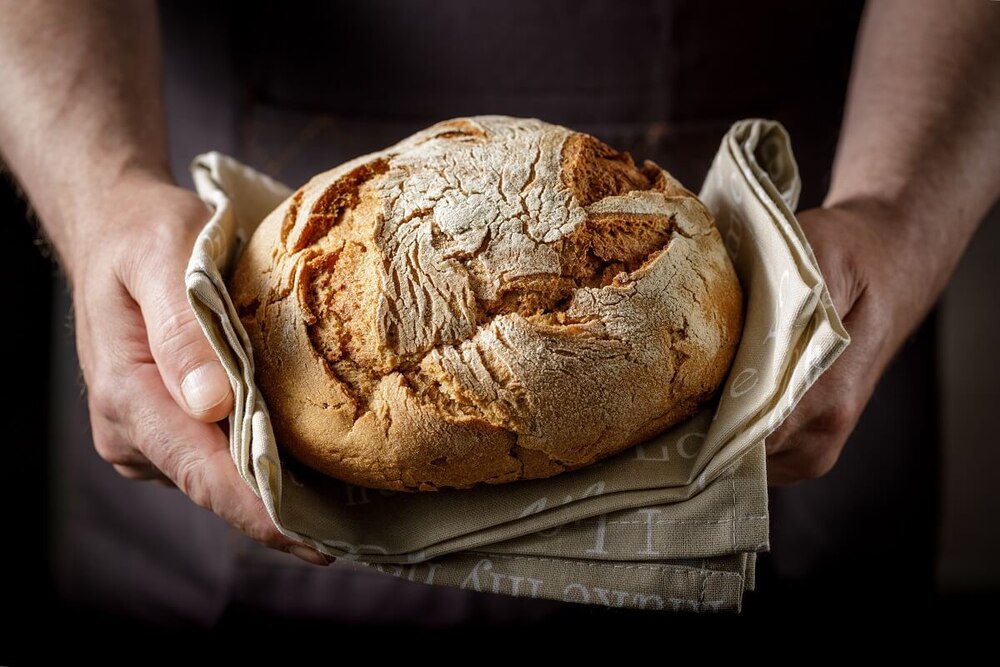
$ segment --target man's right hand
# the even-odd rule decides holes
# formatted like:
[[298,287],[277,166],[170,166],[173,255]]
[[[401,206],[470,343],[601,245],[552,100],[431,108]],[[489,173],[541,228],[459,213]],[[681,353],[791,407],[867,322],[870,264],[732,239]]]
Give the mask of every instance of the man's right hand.
[[170,181],[164,117],[157,4],[151,0],[120,2],[112,0],[24,2],[0,1],[0,152],[29,197],[73,285],[78,352],[87,386],[94,443],[100,455],[128,478],[167,478],[195,501],[261,542],[321,565],[329,561],[318,552],[280,535],[259,500],[239,476],[218,422],[229,414],[233,401],[227,376],[200,329],[185,297],[184,274],[196,235],[210,214],[202,202]]
[[195,239],[211,212],[193,193],[148,177],[133,177],[100,196],[101,203],[82,212],[73,226],[87,230],[73,248],[60,248],[72,281],[78,352],[86,384],[95,447],[102,458],[128,479],[168,479],[199,505],[214,512],[251,537],[271,547],[287,551],[318,565],[330,561],[317,551],[289,540],[276,529],[260,501],[239,476],[230,455],[226,435],[217,423],[231,412],[233,399],[227,375],[200,328],[185,296],[184,273]]

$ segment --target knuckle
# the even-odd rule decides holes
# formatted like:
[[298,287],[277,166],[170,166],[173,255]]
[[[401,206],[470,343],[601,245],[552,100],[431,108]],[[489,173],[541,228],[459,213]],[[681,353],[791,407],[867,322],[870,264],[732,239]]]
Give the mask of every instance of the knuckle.
[[[123,240],[117,243],[115,247],[111,249],[112,264],[117,279],[130,288],[134,293],[134,288],[138,285],[144,274],[143,267],[149,267],[155,260],[157,243],[144,234],[137,238],[124,235]],[[128,242],[123,241],[127,238]]]
[[838,460],[838,456],[836,452],[823,451],[802,461],[798,468],[799,475],[804,479],[811,480],[818,479],[829,473],[833,468]]
[[838,435],[846,433],[852,430],[857,418],[857,407],[851,402],[843,402],[838,405],[826,410],[815,418],[815,425],[821,432]]
[[111,430],[94,428],[93,433],[93,444],[96,452],[103,461],[113,466],[131,466],[142,460],[128,443],[124,441]]
[[191,309],[177,308],[166,314],[158,328],[156,333],[160,347],[170,353],[178,353],[190,349],[199,339],[193,334],[201,333]]
[[105,462],[112,465],[123,465],[125,462],[120,453],[120,448],[116,446],[112,439],[106,436],[94,435],[94,447],[99,457]]
[[115,382],[112,374],[99,371],[94,373],[87,383],[88,394],[91,411],[113,422],[119,421],[123,407],[119,387],[119,383]]
[[208,354],[207,343],[193,312],[188,308],[180,308],[167,315],[158,328],[156,336],[161,354],[168,356],[177,363],[182,377],[196,366],[203,362]]
[[255,518],[243,527],[243,531],[251,538],[260,543],[272,548],[281,548],[284,543],[284,538],[267,516],[260,518]]
[[113,467],[116,472],[122,477],[129,480],[138,481],[151,479],[154,475],[151,470],[123,464],[114,464]]
[[207,487],[204,483],[204,472],[199,460],[190,457],[171,457],[175,459],[167,463],[169,469],[173,471],[172,479],[180,490],[199,506],[211,510],[211,496]]
[[205,459],[205,468],[202,477],[214,480],[211,490],[216,495],[211,506],[205,505],[250,538],[268,547],[280,549],[284,548],[287,541],[272,521],[260,499],[252,495],[240,479],[220,472],[219,466],[231,468],[232,462],[228,452],[220,450],[216,455]]

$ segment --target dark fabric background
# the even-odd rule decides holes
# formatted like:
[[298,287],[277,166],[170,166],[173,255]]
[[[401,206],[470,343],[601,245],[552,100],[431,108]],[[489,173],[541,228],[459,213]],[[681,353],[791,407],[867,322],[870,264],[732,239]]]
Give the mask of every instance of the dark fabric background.
[[[860,2],[610,1],[470,2],[455,0],[247,3],[180,1],[162,5],[167,55],[167,100],[175,173],[187,184],[186,165],[196,153],[221,149],[293,185],[343,160],[386,145],[441,118],[477,113],[531,115],[593,133],[616,147],[656,160],[696,190],[729,122],[752,115],[779,119],[790,131],[804,178],[802,207],[818,205],[828,184]],[[216,555],[211,568],[166,581],[177,594],[170,605],[159,607],[143,586],[163,574],[163,563],[186,563],[196,556],[175,541],[123,549],[113,540],[139,532],[155,533],[176,522],[155,510],[163,501],[187,511],[183,497],[162,501],[160,490],[117,481],[92,452],[72,346],[65,286],[33,242],[38,236],[11,188],[0,194],[0,211],[14,232],[3,265],[14,324],[3,327],[11,357],[8,375],[17,379],[19,428],[8,465],[7,504],[14,527],[4,553],[6,567],[31,583],[15,598],[22,622],[121,630],[151,623],[212,625],[243,633],[255,628],[304,632],[328,622],[320,615],[269,615],[251,593],[263,591],[302,610],[315,602],[294,592],[312,585],[301,569],[278,569],[202,514],[172,527],[189,536],[201,533]],[[747,597],[747,618],[794,617],[797,609],[875,613],[883,609],[923,609],[931,595],[937,504],[937,404],[932,321],[908,345],[883,381],[837,469],[828,478],[776,494],[772,507],[774,555],[763,559],[758,593]],[[737,621],[627,614],[569,606],[547,620],[555,622],[703,628]],[[442,592],[437,603],[482,625],[498,621],[488,610]],[[395,592],[375,586],[345,593],[376,606],[393,605]],[[863,599],[840,578],[845,572],[862,573],[879,593]],[[225,598],[234,571],[242,572],[243,592]],[[538,613],[503,615],[504,623],[539,621]],[[99,530],[88,524],[89,519],[122,516]],[[61,572],[59,593],[53,587],[53,562]],[[901,576],[888,577],[889,568],[906,562]]]

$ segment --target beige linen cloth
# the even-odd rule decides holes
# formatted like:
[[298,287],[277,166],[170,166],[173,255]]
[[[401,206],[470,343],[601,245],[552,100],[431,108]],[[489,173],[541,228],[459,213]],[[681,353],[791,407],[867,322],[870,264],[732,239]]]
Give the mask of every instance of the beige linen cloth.
[[715,402],[693,418],[658,437],[587,468],[547,479],[455,491],[412,494],[361,489],[317,474],[279,455],[264,400],[254,383],[253,354],[223,282],[250,235],[267,214],[292,193],[290,189],[225,156],[212,152],[196,159],[192,168],[197,190],[215,212],[197,240],[186,274],[188,298],[229,375],[237,399],[230,423],[231,454],[243,478],[260,497],[281,532],[331,555],[357,560],[409,580],[512,595],[635,608],[686,610],[739,610],[744,590],[753,589],[755,554],[769,547],[764,442],[815,379],[844,349],[850,340],[837,316],[811,250],[794,217],[800,184],[786,131],[774,121],[750,120],[736,123],[724,138],[700,195],[714,215],[742,284],[747,302],[745,329],[732,369]]

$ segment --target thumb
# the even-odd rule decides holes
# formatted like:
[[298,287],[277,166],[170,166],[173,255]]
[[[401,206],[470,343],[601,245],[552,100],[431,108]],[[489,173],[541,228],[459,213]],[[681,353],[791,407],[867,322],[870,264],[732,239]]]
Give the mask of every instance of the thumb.
[[859,271],[858,263],[853,259],[852,246],[859,243],[868,247],[877,247],[877,239],[865,238],[873,225],[858,225],[854,212],[837,208],[808,209],[796,216],[812,248],[835,309],[842,320],[848,315],[865,288],[865,282]]
[[169,270],[149,272],[141,278],[133,295],[140,307],[145,322],[150,350],[165,386],[179,406],[194,418],[204,421],[219,421],[229,415],[233,406],[233,394],[227,374],[204,334],[187,299],[183,281],[187,257],[183,256],[165,264]]

